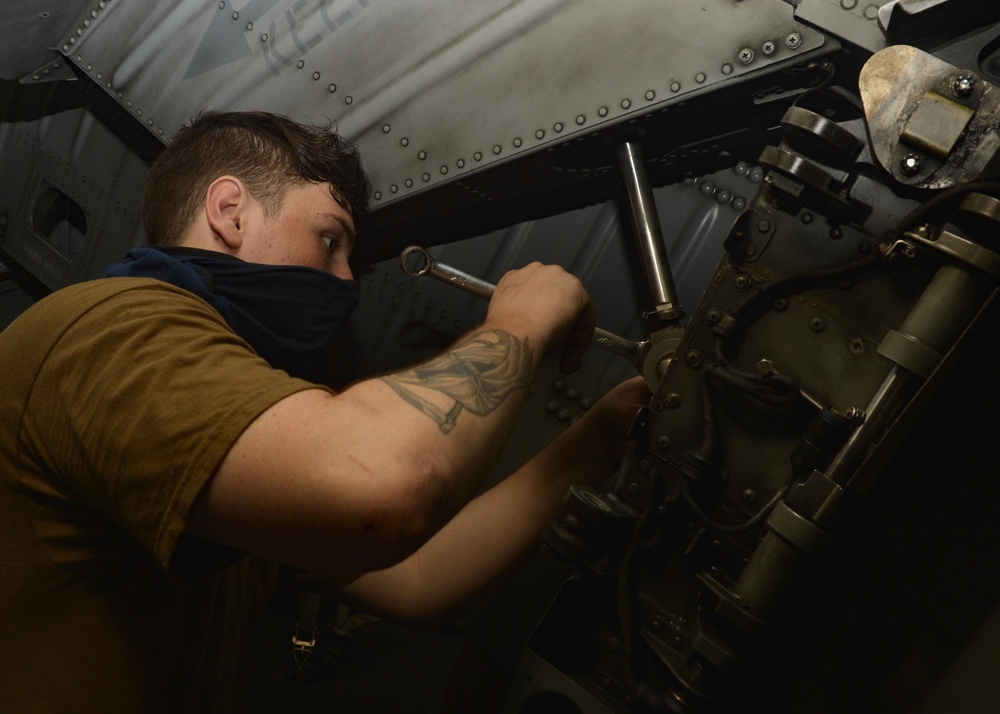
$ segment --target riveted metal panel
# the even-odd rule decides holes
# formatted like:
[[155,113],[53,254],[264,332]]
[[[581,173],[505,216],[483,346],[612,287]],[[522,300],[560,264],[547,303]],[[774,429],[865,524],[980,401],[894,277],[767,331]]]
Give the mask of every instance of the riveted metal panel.
[[887,46],[885,36],[879,24],[878,17],[879,9],[883,2],[872,2],[868,0],[800,0],[796,4],[795,14],[798,19],[848,41],[873,53]]
[[62,63],[56,48],[66,37],[66,28],[100,2],[104,4],[106,0],[62,0],[42,3],[37,0],[4,0],[0,5],[0,27],[4,41],[0,43],[0,79],[7,80],[31,79],[37,69],[38,81],[42,79],[43,70],[49,70],[44,76],[52,75],[52,62]]
[[7,216],[7,226],[0,240],[2,250],[52,290],[98,275],[105,264],[118,259],[125,248],[141,239],[139,206],[147,165],[87,109],[77,109],[55,113],[41,119],[0,125],[0,162],[12,168],[9,180],[0,183],[0,211]]
[[679,3],[644,0],[589,2],[578,0],[482,0],[474,4],[449,0],[231,0],[161,3],[118,0],[86,15],[67,35],[60,49],[158,136],[167,139],[199,109],[266,109],[313,121],[330,118],[360,147],[374,185],[376,208],[514,157],[569,142],[603,127],[655,111],[764,68],[793,61],[824,44],[823,35],[795,21],[792,6],[782,0],[707,0]]

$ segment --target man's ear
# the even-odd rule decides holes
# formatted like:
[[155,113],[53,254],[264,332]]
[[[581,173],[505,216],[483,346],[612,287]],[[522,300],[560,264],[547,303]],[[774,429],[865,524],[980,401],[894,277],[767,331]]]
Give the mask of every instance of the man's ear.
[[240,248],[246,233],[246,225],[251,198],[245,184],[238,178],[231,176],[221,176],[211,183],[206,193],[206,218],[214,236],[223,242],[228,249],[236,251]]

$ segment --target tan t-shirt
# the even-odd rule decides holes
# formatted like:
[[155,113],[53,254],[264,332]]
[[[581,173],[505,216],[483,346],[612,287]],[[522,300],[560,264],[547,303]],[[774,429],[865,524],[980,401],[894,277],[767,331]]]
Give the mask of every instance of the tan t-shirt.
[[235,660],[248,617],[274,583],[274,565],[183,535],[190,505],[241,432],[263,411],[289,394],[316,386],[271,368],[202,300],[180,289],[149,279],[119,278],[73,285],[39,302],[0,334],[0,697],[0,711],[125,712],[226,710],[231,701]]

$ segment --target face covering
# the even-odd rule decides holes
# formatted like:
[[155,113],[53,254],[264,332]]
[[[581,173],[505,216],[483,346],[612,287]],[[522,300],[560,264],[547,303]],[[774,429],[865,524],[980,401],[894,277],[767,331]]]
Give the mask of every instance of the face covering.
[[328,383],[327,367],[337,340],[359,298],[359,288],[355,283],[312,268],[297,266],[255,264],[218,252],[175,246],[145,246],[129,250],[122,262],[108,266],[102,277],[142,277],[158,279],[193,293],[208,302],[219,312],[235,333],[248,342],[255,352],[276,368],[284,370],[291,375],[319,383]]

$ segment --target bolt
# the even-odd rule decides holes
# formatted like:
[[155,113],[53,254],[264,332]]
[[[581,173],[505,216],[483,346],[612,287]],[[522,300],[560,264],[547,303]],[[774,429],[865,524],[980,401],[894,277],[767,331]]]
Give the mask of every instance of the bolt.
[[693,367],[697,367],[700,365],[702,356],[698,350],[690,350],[685,356],[685,362],[688,366]]
[[787,299],[783,298],[779,298],[774,301],[773,308],[776,312],[782,312],[786,310],[788,305]]
[[774,53],[776,49],[776,45],[773,41],[769,40],[764,42],[762,46],[762,50],[765,55],[770,55]]
[[716,324],[720,321],[722,316],[720,311],[716,309],[710,309],[706,315],[706,322],[710,325]]
[[741,275],[736,277],[735,284],[737,289],[741,291],[745,291],[749,288],[751,284],[751,280],[745,275]]
[[770,360],[766,359],[762,359],[757,362],[756,367],[758,373],[762,376],[768,376],[774,372],[774,363]]
[[903,175],[908,177],[912,177],[918,174],[924,168],[924,162],[923,158],[916,154],[910,153],[904,156],[900,163],[900,170]]
[[675,408],[680,406],[682,401],[681,397],[677,392],[672,392],[666,395],[666,406],[669,408]]
[[670,449],[672,445],[672,441],[669,436],[662,435],[656,438],[656,443],[657,449],[661,451],[666,451]]
[[771,229],[771,225],[769,221],[763,219],[758,222],[757,226],[757,230],[762,233],[766,233]]
[[747,47],[740,50],[738,54],[738,58],[741,64],[748,65],[753,61],[755,55],[753,49]]
[[743,500],[747,505],[751,505],[757,501],[757,495],[754,489],[748,488],[742,492],[742,496]]
[[866,412],[862,407],[853,406],[846,409],[845,415],[850,422],[858,423],[862,421],[866,418]]
[[825,331],[826,324],[822,317],[816,316],[811,319],[809,323],[809,327],[813,332],[818,333]]
[[786,37],[785,41],[786,47],[793,50],[798,48],[801,45],[802,41],[801,35],[798,33],[791,33]]
[[976,79],[970,75],[961,75],[955,79],[952,85],[952,90],[956,97],[961,98],[968,98],[974,93],[976,86]]

